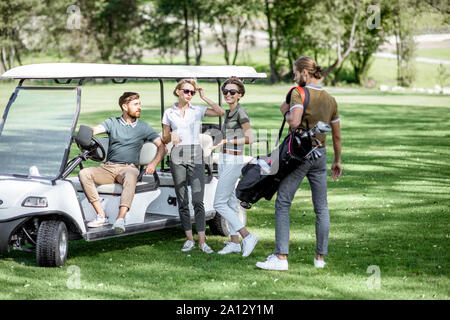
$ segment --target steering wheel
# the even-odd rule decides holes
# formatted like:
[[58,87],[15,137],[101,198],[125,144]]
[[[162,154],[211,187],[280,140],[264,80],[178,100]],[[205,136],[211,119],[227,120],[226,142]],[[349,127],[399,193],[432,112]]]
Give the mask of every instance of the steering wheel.
[[106,154],[105,150],[103,146],[99,141],[99,140],[94,137],[92,137],[91,141],[89,145],[90,146],[86,146],[82,147],[77,141],[77,145],[81,151],[88,151],[85,155],[86,159],[89,159],[97,162],[101,162],[105,160],[106,156]]

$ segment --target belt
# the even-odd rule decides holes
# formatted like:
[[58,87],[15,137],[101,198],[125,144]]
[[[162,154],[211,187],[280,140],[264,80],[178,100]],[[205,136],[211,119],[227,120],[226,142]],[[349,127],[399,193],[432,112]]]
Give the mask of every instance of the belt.
[[244,153],[240,151],[235,151],[224,149],[222,149],[222,153],[224,153],[234,155],[241,155]]
[[105,162],[105,165],[132,165],[136,167],[136,164],[132,163],[127,163],[123,162],[125,163],[119,162],[113,162],[107,161],[109,162]]

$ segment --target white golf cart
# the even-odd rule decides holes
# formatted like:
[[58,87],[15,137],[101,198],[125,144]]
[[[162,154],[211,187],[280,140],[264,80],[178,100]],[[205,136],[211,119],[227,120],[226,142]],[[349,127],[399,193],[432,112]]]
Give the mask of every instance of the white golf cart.
[[[11,249],[35,252],[38,266],[54,267],[65,265],[69,240],[82,238],[87,241],[97,240],[178,226],[180,222],[172,176],[167,164],[170,159],[168,155],[154,175],[144,175],[144,168],[155,156],[157,150],[153,143],[145,142],[140,154],[140,174],[133,203],[126,217],[126,232],[119,234],[114,233],[112,226],[117,217],[122,186],[118,184],[102,185],[97,188],[111,225],[93,229],[87,227],[87,222],[95,218],[95,212],[87,200],[78,177],[68,177],[78,167],[83,168],[83,162],[89,159],[100,162],[105,159],[108,143],[107,138],[93,138],[89,127],[81,125],[75,135],[81,104],[81,90],[84,82],[94,79],[110,79],[115,83],[124,83],[129,79],[158,80],[160,84],[161,116],[164,112],[164,80],[175,80],[183,78],[195,78],[201,81],[216,81],[219,89],[219,104],[221,104],[220,80],[233,76],[250,81],[267,77],[264,73],[257,73],[252,67],[230,66],[114,65],[109,64],[53,63],[29,65],[14,68],[2,74],[2,78],[20,80],[6,107],[0,127],[0,251],[7,252]],[[228,226],[222,217],[214,211],[213,202],[217,181],[215,166],[218,157],[210,152],[214,143],[213,134],[217,134],[222,122],[221,118],[218,124],[203,124],[202,145],[205,157],[207,181],[205,187],[204,204],[207,218],[212,234],[228,235]],[[24,86],[24,80],[54,80],[55,86]],[[69,155],[72,143],[76,143],[80,149],[79,155],[69,160]],[[245,209],[240,208],[242,221],[246,220]],[[194,212],[191,204],[191,216],[193,221]]]

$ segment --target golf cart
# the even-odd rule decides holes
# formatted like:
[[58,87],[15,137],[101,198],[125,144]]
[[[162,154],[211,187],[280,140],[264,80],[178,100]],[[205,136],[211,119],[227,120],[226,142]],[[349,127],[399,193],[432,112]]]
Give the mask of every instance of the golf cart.
[[[8,252],[12,249],[35,252],[37,265],[49,267],[63,266],[66,260],[69,240],[81,239],[92,241],[179,226],[180,222],[172,175],[167,165],[168,156],[162,161],[161,166],[153,175],[144,175],[145,167],[156,155],[156,146],[150,142],[145,143],[140,153],[139,163],[141,171],[132,205],[125,219],[126,231],[117,235],[111,226],[117,218],[122,188],[120,184],[101,185],[97,187],[104,208],[108,215],[110,225],[98,228],[87,228],[87,222],[95,218],[96,213],[87,199],[80,182],[73,172],[78,167],[82,169],[87,160],[102,162],[106,158],[108,142],[106,138],[93,138],[91,128],[80,124],[77,134],[75,133],[80,112],[82,84],[89,80],[108,79],[115,83],[125,83],[128,79],[139,80],[158,80],[160,85],[161,107],[161,118],[164,112],[164,80],[175,80],[186,78],[217,82],[219,93],[218,98],[221,105],[221,80],[233,76],[249,81],[266,77],[265,73],[257,73],[252,67],[234,66],[201,66],[125,65],[72,63],[51,63],[16,67],[4,73],[1,78],[20,80],[7,105],[0,126],[0,252]],[[214,211],[213,203],[217,182],[217,173],[214,169],[218,157],[211,153],[211,148],[214,144],[213,131],[221,128],[222,118],[218,124],[205,124],[201,140],[207,169],[204,202],[207,219],[212,233],[226,236],[229,232],[227,222]],[[31,80],[52,80],[56,85],[42,86],[24,86]],[[72,143],[79,147],[79,153],[75,158],[69,159]],[[241,220],[246,221],[246,209],[240,208]],[[192,222],[194,215],[193,208],[190,204]]]

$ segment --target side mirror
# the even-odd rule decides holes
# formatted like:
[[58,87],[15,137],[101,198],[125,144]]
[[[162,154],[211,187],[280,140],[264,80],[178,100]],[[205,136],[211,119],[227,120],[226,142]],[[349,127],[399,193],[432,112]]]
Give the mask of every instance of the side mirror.
[[80,125],[80,127],[77,136],[75,137],[75,141],[82,147],[84,148],[90,146],[93,135],[93,130],[91,127],[83,125]]

